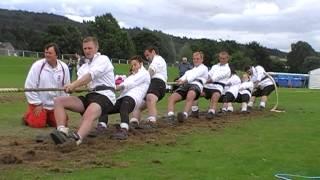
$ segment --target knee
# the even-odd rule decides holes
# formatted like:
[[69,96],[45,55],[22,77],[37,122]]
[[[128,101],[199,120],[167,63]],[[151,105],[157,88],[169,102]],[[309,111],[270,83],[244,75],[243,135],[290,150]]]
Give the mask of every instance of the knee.
[[54,105],[61,105],[62,103],[62,97],[58,97],[54,98],[53,102],[54,100]]

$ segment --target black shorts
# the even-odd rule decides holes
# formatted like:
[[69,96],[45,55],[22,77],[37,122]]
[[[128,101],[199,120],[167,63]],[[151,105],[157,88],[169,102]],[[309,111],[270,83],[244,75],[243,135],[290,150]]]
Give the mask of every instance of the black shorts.
[[151,82],[148,89],[147,94],[153,94],[158,97],[158,101],[159,101],[165,96],[166,90],[166,83],[162,80],[157,78],[153,78],[152,80],[151,78]]
[[270,85],[268,86],[267,86],[261,90],[262,89],[256,89],[252,94],[252,96],[259,97],[263,96],[267,96],[271,94],[271,91],[272,93],[275,89],[274,85]]
[[234,102],[235,98],[233,94],[229,92],[225,92],[227,93],[223,96],[222,102],[226,103],[233,102]]
[[[100,106],[102,111],[101,115],[107,114],[108,112],[112,110],[114,105],[113,104],[109,99],[108,97],[98,93],[89,93],[84,96],[78,96],[78,98],[82,101],[82,105],[83,103],[85,109],[92,103],[96,103]],[[81,114],[83,114],[82,112]]]
[[205,88],[203,89],[204,95],[204,97],[207,99],[211,99],[212,95],[217,92],[221,95],[221,92],[217,89],[211,89]]
[[197,85],[193,84],[184,84],[186,85],[181,85],[178,89],[177,88],[175,92],[179,94],[182,98],[182,100],[186,99],[188,92],[192,90],[196,93],[196,96],[194,100],[197,100],[199,98],[201,91],[201,90]]
[[250,96],[247,94],[242,94],[238,93],[238,95],[235,101],[239,103],[247,102],[248,103],[250,99]]

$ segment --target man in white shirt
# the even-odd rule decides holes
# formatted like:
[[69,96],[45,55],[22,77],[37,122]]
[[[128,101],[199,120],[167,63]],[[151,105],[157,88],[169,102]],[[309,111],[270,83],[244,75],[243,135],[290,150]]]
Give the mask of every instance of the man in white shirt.
[[208,77],[208,69],[203,63],[203,53],[201,52],[197,52],[193,53],[193,61],[194,67],[190,70],[186,71],[185,74],[176,81],[178,85],[180,85],[170,97],[169,96],[168,103],[168,121],[173,124],[175,118],[174,113],[174,107],[176,103],[180,101],[185,99],[186,100],[183,112],[179,112],[177,115],[178,122],[183,122],[188,119],[188,114],[194,101],[198,99],[202,91],[204,85]]
[[152,126],[155,125],[157,118],[157,112],[156,103],[162,99],[165,95],[166,91],[167,71],[167,65],[165,60],[159,55],[158,54],[158,49],[155,47],[151,46],[147,48],[146,49],[144,53],[144,54],[147,60],[152,63],[149,66],[148,70],[151,78],[151,82],[147,92],[146,99],[146,106],[148,110],[148,114],[147,121],[145,122],[148,127],[150,127],[148,125]]
[[[55,112],[54,112],[57,123],[57,129],[50,134],[53,141],[57,144],[61,144],[70,143],[79,145],[88,134],[92,128],[93,122],[102,115],[107,114],[113,107],[116,101],[115,90],[115,84],[113,68],[114,68],[110,60],[107,56],[98,53],[98,49],[99,47],[97,39],[93,37],[88,37],[83,40],[83,48],[84,54],[88,61],[79,68],[78,75],[78,79],[70,84],[66,84],[64,88],[66,92],[72,92],[77,88],[83,86],[88,86],[92,91],[84,96],[77,97],[73,96],[56,98],[54,102]],[[66,126],[67,121],[65,109],[66,109],[76,112],[82,113],[81,123],[77,132],[69,132],[69,130]]]
[[[56,43],[50,43],[45,46],[44,51],[45,58],[39,60],[34,63],[30,69],[27,77],[25,83],[25,88],[62,88],[66,84],[70,83],[70,78],[68,66],[62,61],[57,59],[59,55],[59,49]],[[31,127],[38,128],[42,128],[48,125],[52,127],[56,127],[56,122],[53,111],[54,109],[54,98],[60,96],[67,96],[66,92],[52,91],[44,91],[42,92],[27,92],[25,93],[28,103],[28,109],[23,118],[25,124]]]
[[[216,113],[217,108],[217,104],[227,82],[231,74],[230,69],[228,64],[229,58],[229,54],[225,51],[223,51],[219,53],[219,63],[215,65],[213,65],[208,74],[208,80],[203,89],[204,95],[206,99],[210,99],[210,104],[208,112],[206,116],[207,119],[213,119]],[[195,108],[193,108],[193,112],[194,111],[198,110]]]
[[248,104],[248,108],[250,109],[252,108],[255,101],[256,97],[261,97],[259,108],[260,106],[260,109],[264,109],[266,106],[267,98],[275,89],[273,82],[267,75],[266,71],[265,70],[262,66],[259,65],[255,67],[253,66],[249,66],[245,67],[245,72],[247,72],[250,76],[251,81],[254,83],[254,90],[250,99],[250,101]]

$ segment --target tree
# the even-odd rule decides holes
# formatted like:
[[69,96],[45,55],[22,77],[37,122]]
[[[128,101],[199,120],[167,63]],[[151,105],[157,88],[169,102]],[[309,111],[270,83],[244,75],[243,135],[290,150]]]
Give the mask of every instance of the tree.
[[144,54],[144,51],[146,47],[150,46],[154,46],[158,48],[161,55],[162,56],[165,58],[166,54],[165,54],[163,49],[161,47],[161,39],[157,36],[151,32],[149,31],[142,31],[139,33],[134,37],[132,39],[135,45],[137,54],[142,55]]
[[306,57],[302,65],[302,69],[303,71],[301,72],[306,73],[307,73],[311,70],[315,69],[320,68],[320,57],[316,56],[309,56],[307,57]]
[[179,51],[179,53],[177,55],[177,59],[180,60],[183,58],[181,57],[188,57],[186,58],[191,59],[192,57],[192,55],[193,53],[189,43],[185,42],[187,43],[184,43],[184,44]]
[[269,56],[264,47],[262,47],[259,43],[255,42],[252,42],[247,45],[248,51],[247,49],[247,54],[253,62],[256,65],[260,65],[264,67],[266,71],[272,71],[271,64],[271,60]]
[[104,54],[106,54],[112,58],[112,57],[121,58],[125,58],[127,59],[134,54],[135,54],[135,49],[132,41],[129,35],[125,31],[121,30],[121,29],[116,19],[109,13],[108,13],[101,16],[97,16],[96,15],[94,23],[93,21],[86,22],[88,25],[88,32],[89,34],[97,37],[99,41],[100,51]]
[[287,62],[289,66],[289,72],[294,72],[298,73],[299,72],[303,72],[302,64],[303,64],[306,57],[311,56],[316,56],[316,52],[315,51],[307,42],[299,41],[296,43],[291,44],[291,50],[288,54],[287,58],[288,60]]
[[54,42],[59,45],[61,52],[61,53],[68,54],[78,53],[81,52],[81,45],[82,35],[80,31],[77,27],[73,26],[65,25],[49,25],[47,31],[47,33],[45,37],[45,43]]
[[248,57],[247,57],[243,51],[238,51],[234,52],[231,56],[231,58],[229,62],[229,63],[234,65],[237,70],[239,70],[243,71],[245,67],[252,64],[252,60]]

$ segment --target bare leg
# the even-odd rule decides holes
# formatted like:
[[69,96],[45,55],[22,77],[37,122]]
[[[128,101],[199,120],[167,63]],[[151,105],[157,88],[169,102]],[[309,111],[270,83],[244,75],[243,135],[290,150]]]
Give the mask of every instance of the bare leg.
[[186,101],[184,109],[184,112],[188,113],[189,112],[191,108],[194,103],[194,99],[196,98],[196,94],[195,91],[191,90],[190,92],[189,90],[186,98]]
[[69,97],[58,97],[54,99],[54,115],[57,122],[57,127],[62,125],[65,126],[66,124],[67,118],[65,110],[66,109],[70,110],[74,112],[78,112],[81,113],[85,111],[84,107],[81,100],[77,97],[71,96],[67,96]]
[[78,131],[77,133],[83,138],[87,136],[87,135],[90,131],[92,129],[92,125],[94,121],[95,120],[99,117],[100,117],[102,111],[101,110],[101,106],[96,103],[91,103],[87,108],[83,115],[79,130]]
[[253,105],[255,101],[256,97],[255,96],[251,96],[250,100],[248,104],[249,107],[253,107]]
[[210,106],[210,110],[211,109],[215,111],[216,111],[218,102],[221,95],[219,94],[221,93],[216,92],[214,93],[213,94],[211,98]]
[[[157,114],[156,104],[158,100],[158,97],[153,94],[147,94],[146,99],[146,103],[148,111],[148,113],[149,117],[153,117],[156,118]],[[156,120],[155,118],[154,121]]]
[[174,93],[169,97],[168,102],[168,112],[174,112],[174,107],[176,103],[177,102],[181,100],[182,99],[181,95],[177,93]]

